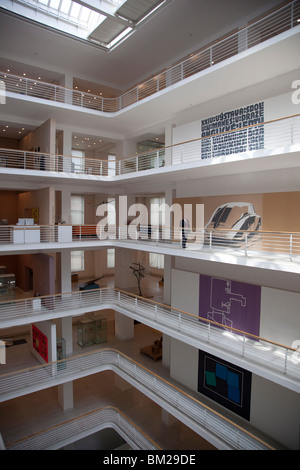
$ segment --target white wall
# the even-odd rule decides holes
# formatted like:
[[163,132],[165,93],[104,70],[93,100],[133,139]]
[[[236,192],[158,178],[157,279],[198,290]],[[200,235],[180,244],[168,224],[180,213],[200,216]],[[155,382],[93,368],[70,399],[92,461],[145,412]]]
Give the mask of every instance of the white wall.
[[300,398],[298,393],[286,389],[274,383],[253,374],[252,379],[251,410],[250,414],[251,418],[251,424],[287,447],[294,450],[299,450],[300,446],[299,426],[300,418]]
[[[264,122],[270,121],[296,114],[299,110],[292,101],[292,88],[289,92],[274,97],[263,99],[258,95],[256,99],[252,96],[252,101],[247,101],[243,94],[239,93],[235,103],[231,102],[233,96],[226,98],[219,102],[213,101],[206,103],[198,109],[198,117],[192,121],[177,125],[173,130],[173,144],[190,141],[201,137],[201,120],[237,109],[246,107],[257,102],[264,102]],[[285,121],[286,122],[272,123],[272,126],[266,124],[264,128],[264,144],[265,148],[281,147],[290,143],[290,134],[288,129],[281,129],[289,123]],[[197,142],[191,142],[184,145],[185,161],[191,161],[196,159],[200,159],[201,151],[201,141]],[[176,146],[173,150],[173,163],[180,163],[182,154],[181,146]],[[216,159],[209,159],[205,161],[206,165],[211,161]]]
[[174,269],[172,269],[172,288],[171,303],[172,307],[179,309],[192,314],[199,314],[199,274],[191,272],[186,272]]
[[[300,396],[296,393],[252,373],[250,424],[290,449],[299,449],[299,432]],[[277,338],[278,342],[284,343],[283,338],[289,344],[294,339],[295,333],[300,331],[299,304],[299,294],[280,290],[263,287],[261,303],[261,335],[270,339]],[[172,378],[197,393],[198,373],[198,349],[172,338],[170,352],[170,374]],[[199,313],[199,274],[182,270],[172,269],[172,306],[193,313]],[[234,421],[235,415],[230,415]],[[199,400],[202,396],[199,392]],[[226,410],[227,415],[231,413]]]
[[300,317],[299,312],[300,298],[300,294],[295,292],[290,292],[282,290],[262,287],[261,294],[261,309],[260,332],[260,336],[274,341],[284,345],[292,347],[292,343],[296,340],[300,340]]

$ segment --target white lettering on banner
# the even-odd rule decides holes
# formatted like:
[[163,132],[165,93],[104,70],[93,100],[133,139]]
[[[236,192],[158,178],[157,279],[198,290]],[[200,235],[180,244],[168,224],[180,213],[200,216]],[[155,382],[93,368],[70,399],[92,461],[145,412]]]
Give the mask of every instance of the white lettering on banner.
[[292,88],[297,90],[292,93],[292,103],[296,105],[299,104],[300,104],[300,80],[295,80],[294,82],[293,80],[292,87]]
[[6,89],[4,81],[0,80],[0,104],[6,104]]
[[299,364],[300,362],[300,340],[295,340],[294,342],[293,340],[292,347],[294,349],[296,349],[297,350],[293,352],[292,357],[292,362],[295,364]]
[[[115,206],[109,203],[105,203],[98,206],[96,210],[96,216],[102,218],[97,224],[96,232],[99,239],[129,239],[133,240],[149,238],[156,240],[158,238],[165,240],[178,239],[182,236],[182,228],[180,228],[180,222],[184,217],[188,219],[190,229],[185,231],[187,242],[196,242],[201,249],[204,239],[204,204],[184,204],[183,207],[177,203],[170,206],[167,204],[152,204],[156,212],[160,212],[166,216],[167,224],[160,227],[151,226],[148,206],[140,203],[136,203],[127,208],[127,196],[119,196],[119,224],[117,224],[117,216]],[[173,216],[173,225],[171,225],[171,212]],[[136,216],[133,220],[128,218]],[[192,227],[198,228],[193,231]],[[123,224],[125,219],[127,223]],[[195,222],[192,218],[196,218]]]
[[6,364],[6,349],[5,342],[1,340],[0,341],[0,364]]

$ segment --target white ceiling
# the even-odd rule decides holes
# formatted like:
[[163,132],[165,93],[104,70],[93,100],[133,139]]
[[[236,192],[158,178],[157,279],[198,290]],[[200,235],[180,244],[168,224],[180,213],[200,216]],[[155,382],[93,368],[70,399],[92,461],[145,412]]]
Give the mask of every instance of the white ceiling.
[[[119,47],[109,53],[12,16],[0,10],[0,38],[1,44],[0,71],[7,66],[13,67],[12,73],[22,74],[22,62],[31,74],[41,74],[44,81],[59,82],[63,74],[68,73],[90,86],[95,82],[106,85],[111,93],[125,90],[144,79],[173,64],[179,59],[219,38],[237,27],[242,27],[257,16],[281,3],[277,0],[266,1],[260,0],[188,0],[173,0],[158,14],[147,22]],[[4,128],[7,118],[11,124],[15,122],[18,129],[27,124],[29,130],[43,123],[51,116],[55,118],[58,124],[71,122],[74,131],[81,129],[83,123],[88,133],[79,137],[102,138],[106,147],[123,137],[147,138],[149,134],[157,135],[164,132],[164,123],[206,102],[235,92],[255,86],[256,94],[260,92],[265,98],[275,90],[284,93],[290,87],[291,79],[300,78],[294,75],[296,69],[300,70],[300,59],[295,54],[298,38],[292,37],[274,46],[238,61],[216,67],[215,74],[207,74],[198,79],[194,78],[184,86],[184,93],[178,93],[176,89],[165,92],[150,100],[141,107],[137,106],[113,118],[97,116],[82,111],[77,113],[67,109],[47,106],[41,106],[18,99],[9,101],[9,113],[1,107],[0,124]],[[283,68],[287,73],[285,77],[278,77],[278,60],[283,64]],[[141,180],[141,189],[150,191]],[[161,188],[166,181],[159,181]],[[128,193],[132,183],[128,181]],[[157,106],[161,110],[157,116]],[[174,174],[171,179],[175,182]]]
[[278,0],[209,0],[173,0],[152,17],[128,39],[111,52],[106,52],[100,49],[44,28],[33,22],[28,22],[13,16],[1,9],[0,16],[0,33],[1,55],[4,59],[23,62],[30,66],[45,68],[55,77],[67,71],[76,77],[98,82],[124,91],[142,80],[171,65],[179,59],[217,39],[237,27],[243,27],[252,19],[282,2]]

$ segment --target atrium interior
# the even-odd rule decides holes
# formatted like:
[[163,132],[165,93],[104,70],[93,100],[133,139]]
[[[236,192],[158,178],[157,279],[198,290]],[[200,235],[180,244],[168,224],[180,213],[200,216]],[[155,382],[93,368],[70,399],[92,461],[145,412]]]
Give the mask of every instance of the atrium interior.
[[0,7],[0,341],[0,450],[300,450],[300,288],[300,55],[300,1],[221,0],[100,0],[2,0]]

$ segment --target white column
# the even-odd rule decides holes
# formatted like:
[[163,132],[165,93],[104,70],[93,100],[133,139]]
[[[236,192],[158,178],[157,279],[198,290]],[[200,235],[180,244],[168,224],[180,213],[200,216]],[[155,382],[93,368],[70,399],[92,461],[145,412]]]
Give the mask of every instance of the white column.
[[[121,289],[125,291],[136,292],[137,286],[136,280],[129,266],[135,261],[135,251],[128,249],[115,249],[115,287]],[[115,312],[115,336],[122,340],[128,340],[134,338],[134,320],[116,311]]]
[[63,411],[67,411],[73,409],[74,405],[73,398],[73,382],[71,381],[69,382],[68,382],[58,386],[58,401],[63,410]]
[[130,340],[134,338],[134,320],[116,311],[115,312],[115,337],[123,341]]
[[[170,306],[171,300],[171,271],[174,266],[174,262],[175,260],[173,256],[169,255],[165,255],[164,258],[164,303]],[[171,188],[167,188],[165,192],[165,203],[171,208],[174,199],[176,195],[176,191]],[[165,225],[171,227],[172,227],[172,214],[173,213],[169,212],[170,218],[165,220]],[[172,231],[171,234],[172,237]]]
[[[172,145],[173,139],[173,125],[171,124],[169,124],[165,126],[165,147],[169,147]],[[168,166],[172,164],[172,149],[170,148],[166,148],[165,151],[165,166]]]
[[[58,262],[60,262],[60,292],[68,294],[72,291],[71,274],[71,251],[67,250],[63,250],[57,258]],[[73,352],[73,342],[72,321],[72,317],[67,317],[65,318],[61,318],[58,323],[58,332],[57,336],[64,338],[66,345],[66,355],[71,356]],[[64,411],[66,411],[73,408],[73,381],[58,386],[58,401]]]
[[[135,292],[137,287],[136,280],[130,268],[130,265],[135,262],[135,251],[133,250],[120,248],[115,250],[115,287],[128,291]],[[128,340],[134,338],[134,320],[115,311],[115,336],[122,340]],[[135,202],[133,195],[126,198],[122,197],[123,198],[116,198],[116,216],[118,226],[126,227],[128,218],[128,207]]]
[[68,173],[71,172],[71,165],[72,145],[72,131],[69,129],[64,129],[63,132],[63,155],[65,156],[63,159],[63,171]]
[[70,224],[71,222],[71,218],[70,220],[71,214],[71,190],[69,189],[63,189],[61,192],[61,218],[66,222],[64,223]]
[[64,94],[62,90],[61,89],[59,93],[60,101],[63,101],[67,104],[72,104],[73,98],[73,92],[72,94],[73,86],[73,76],[68,74],[62,78],[60,82],[60,86],[65,87],[66,89]]

